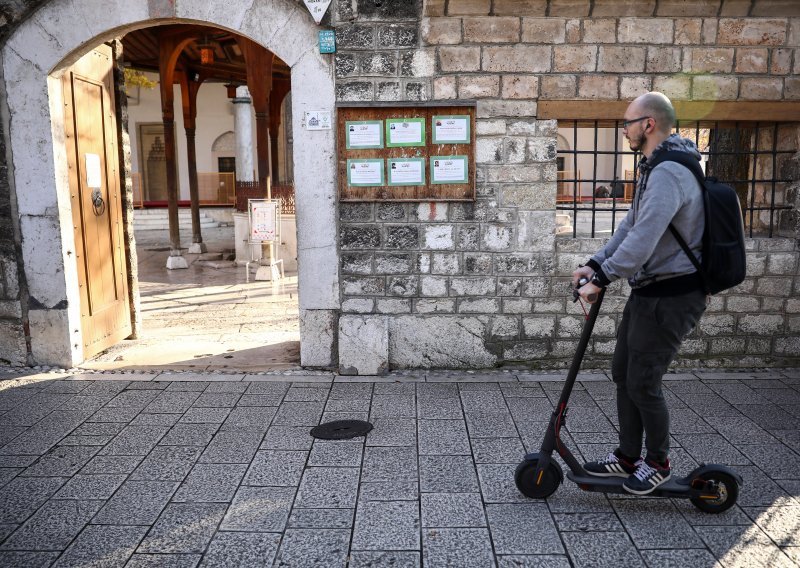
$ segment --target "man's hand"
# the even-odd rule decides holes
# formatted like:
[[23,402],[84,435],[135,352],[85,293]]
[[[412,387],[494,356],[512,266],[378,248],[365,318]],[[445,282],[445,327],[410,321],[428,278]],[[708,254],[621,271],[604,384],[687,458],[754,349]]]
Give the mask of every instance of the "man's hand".
[[596,302],[602,289],[591,282],[589,282],[577,290],[581,298],[589,304],[592,304]]
[[594,274],[594,270],[587,266],[582,266],[575,270],[572,274],[572,282],[573,288],[577,288],[579,282],[581,278],[585,278],[589,282]]

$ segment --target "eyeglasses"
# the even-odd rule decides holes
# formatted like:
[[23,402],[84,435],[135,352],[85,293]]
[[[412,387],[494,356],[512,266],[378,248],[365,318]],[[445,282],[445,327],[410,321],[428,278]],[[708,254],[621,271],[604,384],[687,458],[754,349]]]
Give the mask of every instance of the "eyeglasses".
[[621,125],[623,129],[627,129],[631,124],[652,118],[652,117],[648,116],[645,116],[625,121],[622,122]]

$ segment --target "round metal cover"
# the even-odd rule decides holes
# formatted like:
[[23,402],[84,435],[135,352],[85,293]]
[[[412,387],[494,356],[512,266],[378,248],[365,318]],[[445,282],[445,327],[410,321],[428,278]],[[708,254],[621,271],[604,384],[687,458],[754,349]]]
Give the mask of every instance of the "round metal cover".
[[373,429],[373,425],[369,422],[357,420],[340,420],[321,424],[311,429],[310,434],[314,437],[319,439],[336,440],[348,439],[365,435]]

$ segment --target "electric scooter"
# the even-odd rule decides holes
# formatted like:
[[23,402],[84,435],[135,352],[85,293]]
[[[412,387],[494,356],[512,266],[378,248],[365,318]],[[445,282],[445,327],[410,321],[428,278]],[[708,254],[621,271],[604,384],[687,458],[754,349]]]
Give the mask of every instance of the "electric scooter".
[[[566,424],[568,402],[605,293],[604,288],[599,293],[587,316],[577,350],[570,368],[557,406],[552,414],[539,452],[527,454],[517,468],[515,474],[515,480],[518,490],[527,497],[541,499],[551,496],[563,481],[564,476],[561,466],[552,456],[554,449],[570,469],[566,477],[585,491],[629,494],[623,487],[624,477],[599,477],[588,474],[560,438],[560,431]],[[726,511],[736,503],[743,478],[725,466],[714,464],[702,464],[683,478],[673,477],[646,495],[679,498],[687,498],[702,512],[717,514]],[[577,287],[573,292],[574,301],[579,300]],[[581,279],[578,288],[587,283],[587,279]]]

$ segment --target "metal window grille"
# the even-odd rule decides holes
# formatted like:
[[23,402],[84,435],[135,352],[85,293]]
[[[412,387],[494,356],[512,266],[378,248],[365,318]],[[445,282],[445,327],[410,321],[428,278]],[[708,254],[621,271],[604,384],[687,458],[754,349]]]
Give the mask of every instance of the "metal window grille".
[[[750,237],[792,236],[789,213],[793,207],[787,200],[786,190],[792,180],[781,177],[782,164],[797,152],[796,141],[798,125],[794,123],[743,122],[681,122],[675,128],[682,136],[694,140],[702,156],[702,165],[706,173],[735,188],[740,197],[746,231]],[[621,121],[560,121],[556,204],[558,233],[574,237],[597,237],[610,236],[627,213],[634,198],[641,154],[630,150],[621,130]]]

